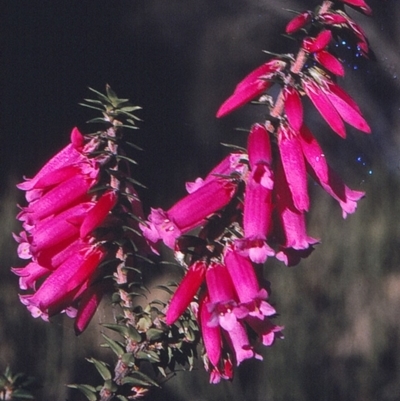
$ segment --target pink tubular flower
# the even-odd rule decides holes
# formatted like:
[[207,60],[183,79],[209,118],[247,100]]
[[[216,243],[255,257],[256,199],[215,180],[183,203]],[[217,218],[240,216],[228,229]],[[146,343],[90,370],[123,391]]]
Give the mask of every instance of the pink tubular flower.
[[278,130],[278,145],[282,163],[295,207],[301,212],[308,211],[309,207],[309,199],[307,185],[307,176],[305,163],[303,154],[301,150],[301,146],[298,140],[298,135],[297,135],[291,131],[290,127],[281,124]]
[[306,11],[300,14],[299,14],[295,17],[287,24],[286,29],[285,29],[287,34],[291,34],[296,32],[302,28],[310,22],[311,22],[313,15],[310,11]]
[[236,87],[233,94],[222,104],[217,113],[218,118],[226,115],[247,103],[259,97],[268,89],[273,85],[272,79],[276,76],[285,68],[286,64],[284,61],[277,59],[273,59],[259,67],[246,76]]
[[294,87],[290,86],[286,86],[284,89],[284,102],[286,115],[289,123],[292,128],[295,132],[299,131],[303,123],[303,109],[301,100],[300,96],[298,92]]
[[307,38],[303,40],[302,46],[308,53],[312,53],[315,60],[325,68],[329,71],[336,75],[340,76],[344,76],[344,69],[340,61],[330,53],[326,49],[332,39],[332,33],[328,30],[324,30],[315,38]]
[[192,264],[175,292],[170,302],[166,315],[166,323],[169,325],[173,324],[183,313],[189,305],[199,289],[204,280],[207,267],[206,263],[203,261],[197,261]]
[[272,159],[270,141],[268,134],[264,126],[256,123],[252,128],[248,140],[248,149],[249,163],[251,171],[246,183],[243,217],[243,225],[245,238],[236,241],[237,249],[241,250],[244,254],[249,256],[252,261],[256,263],[264,263],[268,256],[274,255],[274,251],[266,244],[266,238],[270,224],[272,209],[271,197],[273,185],[273,174],[270,166]]
[[209,360],[214,367],[218,365],[220,360],[222,347],[222,339],[220,329],[218,326],[211,326],[209,323],[211,319],[211,313],[207,307],[209,300],[208,296],[204,296],[199,305],[199,318],[204,346]]
[[368,41],[364,32],[362,28],[352,19],[344,12],[339,10],[338,11],[325,13],[318,16],[318,20],[322,23],[329,26],[333,26],[346,27],[354,34],[358,41],[357,45],[363,55],[363,56],[367,56],[369,51],[369,46]]
[[71,256],[53,272],[50,274],[40,287],[33,295],[21,295],[21,302],[26,305],[34,317],[42,316],[43,319],[47,320],[49,316],[62,310],[75,301],[78,295],[81,295],[81,291],[86,289],[88,285],[88,281],[100,262],[105,257],[106,253],[102,248],[83,248],[80,252]]
[[321,148],[307,127],[303,125],[300,137],[299,136],[302,151],[308,163],[310,175],[323,187],[325,191],[338,201],[342,209],[343,218],[346,218],[347,214],[351,214],[355,212],[357,205],[357,201],[361,199],[364,195],[364,192],[351,190],[345,185],[327,163]]
[[281,237],[280,242],[282,245],[282,249],[276,256],[279,260],[283,261],[288,265],[293,265],[299,262],[297,255],[302,255],[305,250],[310,250],[312,246],[319,241],[308,236],[306,232],[306,226],[304,212],[300,211],[295,207],[286,177],[282,165],[278,162],[276,171],[277,179],[274,191],[275,202],[277,206],[276,210],[277,216],[277,224],[281,230]]
[[205,184],[218,178],[219,177],[228,177],[235,173],[241,174],[244,168],[244,164],[241,161],[242,154],[238,153],[232,153],[227,156],[215,167],[212,170],[204,179],[198,178],[193,182],[186,182],[186,189],[189,194],[195,191]]
[[227,205],[234,195],[236,190],[236,184],[230,180],[216,178],[205,183],[196,190],[179,201],[166,212],[161,209],[152,209],[146,224],[139,224],[144,235],[150,242],[155,243],[161,238],[167,246],[174,249],[176,240],[179,236],[204,223],[205,219],[222,208]]
[[305,92],[325,120],[337,134],[344,138],[346,137],[346,133],[343,121],[366,133],[370,133],[371,131],[369,126],[363,117],[359,108],[352,98],[348,94],[338,87],[335,83],[315,69],[310,70],[314,79],[310,78],[304,78],[302,82]]
[[[241,305],[241,306],[246,308],[249,315],[254,316],[262,320],[266,316],[270,316],[276,313],[275,309],[267,302],[265,301],[268,297],[268,293],[265,289],[261,289],[258,282],[252,263],[249,259],[241,255],[231,247],[225,248],[224,258],[227,269],[232,280],[233,285]],[[244,315],[242,312],[241,317]]]
[[71,134],[71,143],[54,156],[34,177],[17,186],[26,191],[28,206],[22,208],[17,218],[23,222],[24,231],[14,238],[19,242],[18,253],[22,259],[31,260],[26,267],[12,269],[20,278],[20,289],[25,290],[34,290],[33,294],[20,295],[21,300],[36,318],[40,316],[46,320],[51,316],[65,310],[70,315],[76,315],[75,307],[79,308],[75,328],[78,334],[87,326],[101,298],[103,286],[100,281],[93,288],[97,267],[107,255],[106,249],[97,244],[93,233],[107,218],[117,201],[117,193],[112,190],[106,190],[100,195],[89,193],[90,189],[97,184],[99,177],[99,166],[96,160],[85,155],[85,139],[75,127]]
[[237,298],[234,287],[227,269],[223,264],[212,262],[206,274],[206,279],[210,302],[207,304],[207,308],[210,313],[208,324],[211,327],[215,327],[219,325],[224,329],[228,331],[232,330],[235,326],[238,318],[234,312],[237,305]]
[[372,13],[372,11],[370,7],[366,4],[364,0],[340,0],[340,1],[349,5],[355,8],[359,9],[367,15],[371,15]]

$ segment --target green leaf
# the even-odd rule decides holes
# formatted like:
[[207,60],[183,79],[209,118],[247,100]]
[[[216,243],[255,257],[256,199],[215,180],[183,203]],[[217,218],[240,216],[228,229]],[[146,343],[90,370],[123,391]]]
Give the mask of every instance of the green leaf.
[[103,387],[112,392],[116,392],[118,390],[118,386],[110,379],[106,380]]
[[141,110],[143,108],[139,106],[135,106],[133,105],[131,106],[124,106],[119,108],[119,110],[126,112],[132,112],[137,110]]
[[97,117],[99,118],[95,118],[87,121],[87,123],[103,123],[101,124],[107,123],[109,124],[110,122],[105,118]]
[[143,149],[137,145],[131,142],[125,141],[124,143],[133,148],[140,151],[143,151]]
[[160,362],[160,360],[159,356],[156,352],[152,351],[139,351],[136,355],[137,358],[140,359],[147,360],[151,362]]
[[118,126],[121,127],[135,130],[140,128],[137,127],[137,126],[122,124]]
[[35,397],[29,391],[21,389],[17,389],[13,391],[12,395],[12,399],[34,399]]
[[162,285],[159,285],[155,286],[155,288],[160,289],[166,292],[171,295],[175,294],[174,293],[169,287]]
[[89,401],[97,401],[96,390],[93,386],[88,385],[72,384],[68,385],[67,386],[67,387],[77,389],[83,393]]
[[[129,335],[129,329],[128,327],[124,325],[112,324],[103,324],[103,326],[120,334],[124,337],[127,338]],[[130,325],[129,327],[131,327]]]
[[156,341],[162,339],[165,333],[164,331],[160,329],[151,328],[146,332],[146,336],[149,342],[150,341]]
[[122,384],[139,385],[160,387],[158,383],[151,379],[150,377],[139,371],[135,371],[130,374],[130,375],[123,378],[122,380]]
[[100,92],[94,89],[89,87],[88,89],[96,94],[98,97],[103,103],[104,104],[108,104],[106,105],[112,106],[112,104],[109,98]]
[[117,395],[116,398],[122,401],[129,401],[125,396],[121,395]]
[[125,160],[135,165],[137,165],[137,162],[130,158],[122,155],[117,155],[115,156],[117,160],[121,160],[119,159]]
[[135,364],[135,358],[133,354],[131,353],[126,353],[122,355],[121,360],[124,364],[130,367],[133,367]]
[[141,335],[136,328],[130,325],[128,327],[127,337],[134,341],[138,343],[142,341],[142,337]]
[[80,105],[84,107],[91,108],[89,109],[94,109],[99,111],[104,112],[104,109],[90,105],[89,105],[85,103],[77,103]]
[[139,236],[141,236],[141,233],[140,232],[136,230],[131,227],[124,225],[122,227],[124,231],[130,231],[134,233]]
[[117,356],[120,357],[124,354],[125,350],[123,348],[119,343],[112,339],[108,337],[104,334],[102,334],[103,338],[104,338],[108,345]]
[[95,366],[97,370],[104,380],[111,380],[112,376],[110,372],[105,363],[94,358],[87,358],[87,361],[91,363]]
[[[221,145],[227,147],[243,151],[244,152],[246,152],[246,149],[240,146],[235,145],[233,144],[221,143]],[[248,132],[248,131],[249,130],[245,131]]]
[[[147,189],[147,187],[143,184],[142,184],[138,181],[134,179],[131,177],[127,176],[126,178],[125,176],[125,179],[134,184],[143,188]],[[131,196],[133,195],[129,194],[127,195],[131,195]]]

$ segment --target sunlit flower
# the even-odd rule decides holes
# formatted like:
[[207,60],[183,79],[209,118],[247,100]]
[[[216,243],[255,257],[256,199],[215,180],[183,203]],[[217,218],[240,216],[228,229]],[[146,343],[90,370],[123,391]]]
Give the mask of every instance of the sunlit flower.
[[311,22],[313,16],[311,12],[310,11],[306,11],[302,13],[297,15],[287,24],[286,29],[285,29],[287,34],[291,34],[298,31],[299,30],[305,26],[310,22]]
[[207,264],[203,261],[197,261],[190,266],[175,292],[169,304],[166,314],[166,323],[169,325],[173,324],[183,313],[189,305],[198,291],[205,278]]
[[346,133],[343,121],[366,133],[370,133],[371,129],[363,117],[359,108],[352,98],[330,79],[316,68],[308,70],[313,77],[303,77],[302,84],[305,92],[319,112],[332,129],[332,130],[345,139]]
[[[111,232],[113,223],[109,217],[118,200],[118,192],[112,188],[104,189],[100,192],[91,190],[99,183],[101,165],[107,161],[107,157],[100,155],[98,159],[87,155],[98,146],[96,139],[85,138],[75,127],[71,134],[71,143],[50,159],[40,171],[31,179],[27,179],[17,186],[26,192],[27,207],[22,207],[17,218],[21,221],[24,230],[18,236],[14,236],[18,243],[18,255],[25,260],[31,260],[26,267],[12,269],[20,278],[20,289],[33,291],[33,293],[21,295],[20,298],[34,316],[48,320],[51,316],[64,311],[71,317],[75,317],[75,328],[78,334],[86,328],[109,284],[105,284],[98,268],[102,261],[108,257],[108,249],[97,236],[96,232],[100,227]],[[121,211],[139,212],[134,192],[127,184],[124,189],[128,196],[132,193],[130,201],[121,206]],[[127,220],[125,225],[136,225]]]
[[317,37],[315,38],[308,37],[303,40],[302,46],[304,50],[313,55],[314,59],[327,70],[336,75],[340,76],[344,76],[344,69],[342,63],[334,56],[330,52],[326,50],[329,44],[332,39],[332,32],[328,30],[324,30],[319,33]]
[[162,240],[169,248],[174,249],[176,240],[179,236],[204,223],[205,219],[221,209],[228,204],[234,195],[236,190],[236,184],[230,179],[216,177],[199,184],[195,190],[172,206],[167,212],[161,209],[152,209],[147,222],[140,225],[144,236],[152,243]]
[[233,94],[222,104],[217,113],[217,117],[222,117],[226,115],[249,102],[258,98],[268,89],[273,85],[273,78],[279,74],[284,69],[286,65],[284,61],[277,59],[273,59],[259,67],[246,76],[236,87]]

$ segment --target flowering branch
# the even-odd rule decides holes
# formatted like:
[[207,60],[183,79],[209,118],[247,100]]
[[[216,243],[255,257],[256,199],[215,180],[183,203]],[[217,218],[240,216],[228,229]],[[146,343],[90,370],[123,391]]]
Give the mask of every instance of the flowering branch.
[[[170,301],[164,321],[171,326],[185,310],[197,293],[199,300],[198,318],[203,339],[205,368],[210,371],[210,381],[214,383],[233,377],[233,367],[250,358],[262,359],[255,349],[249,333],[255,333],[258,341],[266,346],[271,346],[276,338],[282,338],[282,327],[274,324],[276,309],[268,302],[269,292],[262,278],[256,275],[267,258],[273,256],[289,265],[294,265],[311,253],[317,241],[306,233],[305,214],[310,207],[307,185],[307,172],[341,205],[343,217],[356,211],[357,202],[365,194],[347,187],[327,164],[323,151],[311,132],[304,123],[302,101],[303,96],[308,97],[334,132],[346,138],[345,122],[368,134],[370,129],[355,101],[335,83],[335,77],[345,75],[341,62],[330,51],[330,43],[336,39],[342,30],[350,30],[357,42],[357,50],[366,57],[368,53],[368,44],[362,29],[346,14],[343,3],[370,15],[370,9],[363,0],[324,1],[315,11],[303,12],[290,21],[286,28],[288,34],[296,35],[301,45],[297,55],[278,55],[248,74],[236,87],[233,93],[219,108],[216,117],[222,117],[253,100],[266,107],[268,116],[263,123],[256,123],[251,127],[246,150],[232,152],[203,179],[199,178],[186,185],[189,194],[167,210],[153,208],[146,223],[139,226],[153,249],[159,240],[174,251],[176,259],[187,268],[184,278]],[[267,94],[268,90],[277,83],[281,88],[276,100]],[[190,231],[197,227],[201,228],[198,235],[190,235]]]

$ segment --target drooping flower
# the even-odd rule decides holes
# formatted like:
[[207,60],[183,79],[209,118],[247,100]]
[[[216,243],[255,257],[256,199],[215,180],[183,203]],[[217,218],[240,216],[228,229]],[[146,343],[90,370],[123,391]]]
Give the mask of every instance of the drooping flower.
[[353,7],[357,9],[359,9],[367,15],[371,15],[372,13],[372,11],[370,7],[366,4],[364,0],[338,0]]
[[169,325],[173,324],[183,313],[189,305],[198,291],[205,277],[207,265],[204,261],[200,260],[195,262],[190,266],[183,279],[176,290],[169,304],[166,314],[166,323]]
[[244,238],[236,241],[237,248],[244,254],[249,256],[252,261],[256,263],[264,263],[268,256],[274,255],[274,251],[266,244],[266,239],[270,224],[272,212],[272,202],[273,174],[271,168],[272,159],[270,141],[268,134],[264,126],[256,123],[252,128],[248,140],[248,152],[250,171],[246,183],[244,198],[243,220]]
[[344,76],[344,69],[342,63],[326,49],[332,39],[332,32],[328,30],[324,30],[319,33],[317,37],[315,38],[308,37],[303,40],[302,46],[304,50],[313,55],[314,59],[321,65],[329,71],[334,74],[340,76]]
[[[113,233],[113,224],[120,224],[110,214],[119,201],[118,190],[106,184],[106,188],[99,191],[92,190],[100,181],[102,165],[110,160],[109,156],[90,157],[90,153],[102,143],[94,138],[84,137],[75,127],[71,134],[70,143],[58,153],[31,179],[27,179],[17,186],[26,192],[27,207],[22,207],[17,218],[21,221],[24,230],[15,238],[19,244],[17,253],[22,259],[31,260],[26,267],[12,269],[20,278],[20,289],[34,292],[19,296],[35,318],[40,316],[46,320],[53,315],[65,311],[69,316],[76,317],[75,328],[78,334],[84,330],[92,317],[108,285],[103,282],[104,273],[99,273],[98,267],[109,255],[108,246],[104,245],[105,238],[99,238],[105,233]],[[138,212],[136,202],[131,199],[119,207],[119,216],[125,211],[132,213]],[[124,184],[125,197],[129,198],[130,184]],[[125,222],[126,226],[133,226],[127,217]]]
[[318,240],[308,236],[306,229],[306,225],[304,212],[297,209],[294,204],[293,199],[282,163],[278,160],[276,170],[277,179],[274,191],[274,197],[276,208],[275,235],[277,235],[281,247],[280,251],[276,254],[277,259],[282,261],[289,266],[297,264],[300,260],[301,255],[308,255],[311,251],[314,244],[318,243]]
[[268,89],[273,85],[273,78],[277,76],[286,66],[286,62],[278,59],[273,59],[259,67],[246,76],[236,87],[233,94],[222,104],[217,113],[218,118],[226,115],[249,102],[258,98]]
[[266,316],[271,316],[276,313],[275,309],[265,300],[268,298],[268,293],[264,288],[260,288],[252,263],[249,259],[241,255],[232,247],[226,247],[224,253],[224,258],[225,264],[230,276],[241,306],[247,309],[244,314],[241,312],[241,318],[247,315],[254,316],[262,320]]
[[301,99],[298,90],[291,86],[286,86],[283,93],[284,95],[284,104],[286,116],[289,123],[292,128],[295,132],[298,132],[303,124],[303,109]]
[[363,56],[367,58],[369,51],[369,45],[365,33],[361,27],[351,18],[344,12],[340,10],[336,10],[325,13],[318,16],[318,20],[323,24],[329,26],[344,27],[350,30],[354,35],[358,41],[357,46]]
[[236,184],[232,180],[221,178],[216,176],[201,185],[195,190],[175,204],[166,212],[161,209],[152,209],[147,222],[139,225],[144,235],[150,242],[155,243],[161,239],[169,248],[174,249],[176,240],[179,236],[204,223],[206,218],[218,211],[228,204],[234,195],[236,190]]
[[337,85],[325,75],[315,68],[308,69],[312,77],[303,77],[302,84],[305,92],[319,112],[332,129],[332,130],[345,139],[346,133],[343,121],[366,133],[370,133],[371,129],[363,117],[359,108],[352,98]]
[[310,22],[311,22],[313,15],[310,11],[306,11],[297,15],[286,25],[286,29],[285,30],[287,34],[291,34],[296,32],[301,29],[305,26]]

